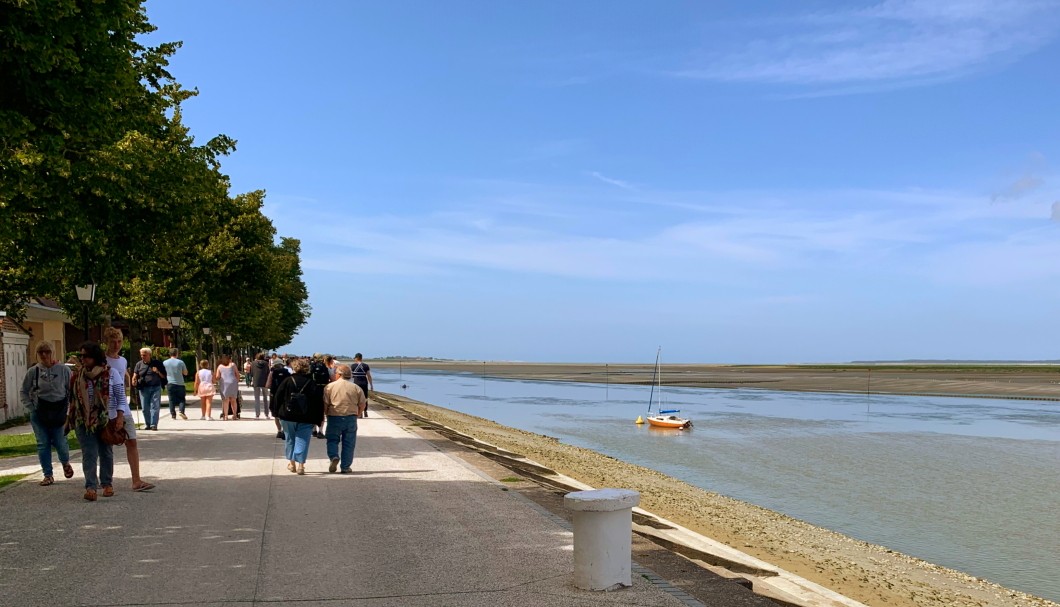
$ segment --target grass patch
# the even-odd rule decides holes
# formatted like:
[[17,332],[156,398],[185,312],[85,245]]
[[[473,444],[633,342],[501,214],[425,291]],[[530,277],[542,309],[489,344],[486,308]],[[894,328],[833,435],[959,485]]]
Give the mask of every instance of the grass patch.
[[[35,455],[37,452],[36,441],[34,434],[30,433],[16,434],[0,435],[0,459],[30,455]],[[80,445],[72,431],[67,437],[71,450],[80,449]]]
[[500,479],[500,482],[505,483],[511,483],[522,482],[524,479],[514,476],[511,476]]
[[17,474],[13,475],[0,475],[0,489],[6,486],[14,483],[29,475],[27,474]]

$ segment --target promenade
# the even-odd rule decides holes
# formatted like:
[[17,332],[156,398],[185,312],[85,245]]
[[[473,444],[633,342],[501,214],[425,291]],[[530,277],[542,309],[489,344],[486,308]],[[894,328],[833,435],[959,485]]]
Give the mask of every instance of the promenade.
[[[33,476],[0,492],[0,605],[267,605],[271,604],[404,606],[599,605],[701,605],[637,566],[632,589],[608,593],[589,593],[572,587],[572,535],[557,517],[469,465],[379,413],[361,421],[353,475],[328,474],[324,440],[313,439],[304,477],[289,473],[272,421],[253,420],[253,404],[244,388],[244,418],[238,421],[199,421],[197,408],[188,406],[190,421],[171,420],[164,405],[159,432],[140,432],[143,476],[159,486],[149,493],[133,493],[124,448],[116,448],[115,496],[90,503],[81,500],[83,476],[76,456],[74,479],[58,479],[53,487],[37,487],[40,474],[34,457],[0,461],[1,473],[34,472]],[[757,604],[761,599],[729,582],[718,604]]]

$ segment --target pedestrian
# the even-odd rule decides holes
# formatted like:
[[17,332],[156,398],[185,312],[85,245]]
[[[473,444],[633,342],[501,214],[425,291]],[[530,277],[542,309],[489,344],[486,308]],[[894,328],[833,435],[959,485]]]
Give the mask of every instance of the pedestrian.
[[163,364],[166,371],[168,383],[167,388],[169,399],[169,410],[172,419],[176,419],[179,406],[179,416],[184,420],[188,419],[185,413],[186,405],[186,394],[185,379],[188,374],[188,370],[183,360],[179,358],[180,351],[176,348],[170,348],[169,357]]
[[351,381],[351,368],[346,365],[338,365],[336,371],[338,379],[324,388],[324,398],[327,418],[326,435],[327,443],[327,454],[330,461],[329,472],[334,474],[339,467],[343,474],[350,474],[356,444],[358,419],[367,405],[367,400],[361,388]]
[[102,441],[101,434],[111,415],[119,419],[119,427],[123,425],[125,412],[119,403],[125,400],[124,383],[119,371],[105,364],[106,359],[99,345],[93,342],[86,342],[80,347],[81,363],[72,376],[70,391],[72,398],[67,424],[74,429],[82,449],[82,466],[85,478],[85,491],[83,498],[88,501],[97,501],[97,491],[101,488],[105,497],[113,496],[113,447]]
[[[309,364],[309,374],[316,384],[321,393],[326,386],[334,379],[330,369],[326,366],[324,355],[319,352],[313,355]],[[312,436],[321,439],[325,439],[322,422],[321,427],[313,429]]]
[[213,421],[212,412],[212,399],[215,394],[215,390],[213,374],[210,368],[209,360],[204,359],[199,362],[199,369],[196,374],[194,388],[196,396],[200,398],[201,414],[201,420],[206,420]]
[[323,392],[309,374],[309,363],[303,359],[295,358],[290,363],[295,373],[283,381],[277,391],[276,399],[280,404],[276,407],[285,435],[285,455],[288,462],[288,469],[300,475],[304,474],[308,451],[314,426],[322,424],[324,420]]
[[[125,427],[128,437],[124,444],[132,478],[132,487],[135,492],[146,491],[155,488],[154,484],[144,481],[140,475],[140,461],[135,423],[131,422],[132,415],[124,391],[131,385],[127,359],[120,354],[124,339],[122,331],[115,327],[107,327],[103,334],[107,349],[106,356],[106,365],[115,370],[122,379],[121,397],[126,413],[126,421],[130,421]],[[135,399],[139,397],[139,390],[130,390]]]
[[244,363],[243,368],[244,377],[247,387],[251,387],[252,383],[251,371],[252,371],[252,360],[248,358]]
[[325,365],[329,371],[329,375],[330,381],[335,381],[338,377],[338,369],[337,364],[333,355],[328,354],[324,356]]
[[261,401],[264,400],[264,412],[267,420],[272,416],[269,408],[270,394],[266,386],[270,370],[269,366],[265,358],[265,354],[260,352],[255,355],[255,359],[251,365],[251,370],[253,393],[254,397],[255,417],[260,418],[262,410]]
[[55,360],[52,344],[42,340],[35,349],[37,363],[28,370],[23,380],[20,394],[22,403],[28,412],[36,441],[38,457],[44,477],[38,484],[42,486],[52,485],[54,481],[51,451],[54,447],[66,478],[71,478],[74,472],[70,463],[70,452],[65,429],[69,404],[71,368]]
[[285,434],[283,431],[277,409],[276,392],[285,379],[292,375],[291,371],[285,366],[282,360],[277,357],[273,359],[273,364],[266,381],[266,386],[269,391],[270,397],[270,410],[277,429],[276,439],[285,439]]
[[139,350],[140,358],[133,369],[132,378],[132,385],[139,391],[141,402],[144,412],[144,430],[158,431],[162,388],[168,379],[166,369],[161,361],[153,357],[151,348],[145,347]]
[[[361,353],[356,353],[354,359],[354,365],[351,367],[352,381],[360,387],[364,393],[367,399],[370,390],[374,392],[374,381],[370,372],[370,368],[367,364],[363,362],[363,357]],[[367,403],[363,412],[363,417],[367,418],[368,414]]]
[[232,360],[229,353],[222,354],[221,360],[215,372],[215,377],[218,383],[218,392],[220,394],[222,409],[220,420],[235,419],[237,412],[237,397],[239,389],[240,376],[237,366]]

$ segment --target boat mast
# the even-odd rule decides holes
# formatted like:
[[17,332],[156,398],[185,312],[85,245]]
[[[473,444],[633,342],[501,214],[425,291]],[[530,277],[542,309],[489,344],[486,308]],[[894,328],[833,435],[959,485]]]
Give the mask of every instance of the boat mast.
[[[659,346],[657,353],[651,386],[651,390],[650,395],[648,409],[648,414],[650,414],[652,403],[653,403],[656,380],[659,374],[659,360],[661,353],[661,346]],[[660,410],[661,408],[661,402],[660,404]]]

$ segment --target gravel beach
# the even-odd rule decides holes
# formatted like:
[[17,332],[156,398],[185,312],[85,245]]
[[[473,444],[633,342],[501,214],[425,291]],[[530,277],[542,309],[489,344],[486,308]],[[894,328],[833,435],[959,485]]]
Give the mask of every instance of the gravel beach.
[[650,469],[634,465],[589,450],[564,444],[553,438],[502,426],[492,421],[392,395],[382,395],[393,404],[459,432],[526,457],[560,473],[596,487],[618,487],[639,490],[643,508],[868,605],[910,607],[974,606],[1057,607],[1057,603],[1013,590],[871,544],[865,543],[757,506],[703,490]]

